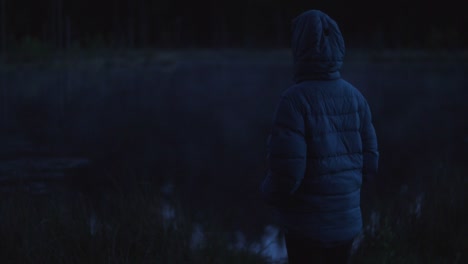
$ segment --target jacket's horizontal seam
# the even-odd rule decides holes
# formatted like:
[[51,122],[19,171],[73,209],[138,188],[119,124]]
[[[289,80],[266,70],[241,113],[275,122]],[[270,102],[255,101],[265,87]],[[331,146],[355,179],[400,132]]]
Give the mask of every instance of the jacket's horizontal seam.
[[310,132],[309,137],[312,138],[315,136],[321,136],[329,134],[347,133],[354,132],[359,132],[359,130],[358,129],[355,129],[351,130],[345,130],[333,131],[329,131],[313,134],[315,133],[311,133]]
[[310,112],[307,112],[307,115],[313,117],[331,116],[340,116],[351,115],[360,113],[360,111],[355,111],[351,112],[345,113],[334,114],[324,113],[320,114],[318,113],[314,114]]
[[329,175],[333,175],[338,174],[344,172],[351,171],[355,171],[362,170],[362,168],[358,167],[360,168],[355,168],[343,169],[338,171],[332,172],[327,172],[315,174],[318,176]]
[[273,159],[286,159],[290,160],[297,159],[306,159],[306,157],[290,157],[279,155],[271,155],[270,158]]
[[311,156],[307,158],[309,159],[323,159],[337,157],[345,156],[350,155],[362,154],[362,152],[349,152],[347,153],[340,153],[331,155],[323,156]]

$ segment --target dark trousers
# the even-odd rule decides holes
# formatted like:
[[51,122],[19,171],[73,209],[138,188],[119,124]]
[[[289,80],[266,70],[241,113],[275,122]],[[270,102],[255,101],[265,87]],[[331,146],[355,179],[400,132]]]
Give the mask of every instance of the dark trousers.
[[285,234],[285,239],[288,258],[288,264],[313,264],[317,263],[336,264],[349,264],[351,260],[351,252],[353,240],[337,244],[333,246],[327,247],[322,246],[316,241],[306,237],[301,237]]

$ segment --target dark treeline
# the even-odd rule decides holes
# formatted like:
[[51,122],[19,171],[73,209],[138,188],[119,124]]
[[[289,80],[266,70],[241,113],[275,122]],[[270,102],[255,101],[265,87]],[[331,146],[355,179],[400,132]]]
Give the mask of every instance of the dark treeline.
[[123,48],[286,48],[289,44],[290,21],[301,12],[310,9],[321,9],[335,18],[340,25],[349,46],[360,48],[413,48],[444,49],[465,48],[468,44],[464,30],[466,20],[463,16],[464,9],[446,1],[406,1],[402,0],[386,1],[368,1],[364,2],[332,0],[323,1],[249,0],[231,0],[227,1],[211,0],[194,1],[180,0],[48,0],[41,1],[30,0],[0,0],[0,35],[2,52],[12,51],[25,45],[59,49],[95,47]]

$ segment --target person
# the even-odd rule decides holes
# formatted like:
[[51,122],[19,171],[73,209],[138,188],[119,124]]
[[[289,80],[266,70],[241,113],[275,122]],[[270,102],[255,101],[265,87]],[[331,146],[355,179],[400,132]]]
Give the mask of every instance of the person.
[[374,179],[377,173],[379,155],[376,134],[372,120],[370,107],[365,97],[356,87],[342,78],[339,72],[342,66],[345,52],[344,40],[337,23],[321,10],[307,10],[292,20],[292,44],[294,83],[283,92],[276,107],[271,132],[268,137],[267,156],[267,173],[260,185],[262,196],[277,214],[279,223],[283,229],[289,263],[349,263],[351,259],[351,249],[353,241],[362,231],[362,217],[360,201],[361,187],[364,182]]

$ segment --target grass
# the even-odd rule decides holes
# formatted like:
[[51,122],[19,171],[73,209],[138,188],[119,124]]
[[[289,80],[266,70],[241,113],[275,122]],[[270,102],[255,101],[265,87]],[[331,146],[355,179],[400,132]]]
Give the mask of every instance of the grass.
[[246,251],[233,251],[229,249],[229,242],[219,230],[210,230],[209,223],[204,223],[207,229],[205,245],[195,249],[190,243],[194,226],[188,214],[180,207],[175,209],[175,219],[168,225],[161,214],[161,199],[156,192],[149,192],[142,189],[137,192],[115,193],[101,201],[91,201],[82,196],[56,193],[40,196],[33,196],[26,194],[3,195],[0,204],[0,262],[5,263],[260,263],[264,261],[261,257]]
[[379,212],[380,217],[372,219],[369,214],[367,218],[367,224],[377,226],[377,230],[373,232],[369,229],[365,230],[364,240],[355,257],[357,263],[466,263],[468,257],[467,253],[468,245],[468,229],[467,225],[468,217],[466,206],[467,196],[465,192],[468,181],[466,168],[454,167],[447,165],[442,168],[430,170],[420,170],[425,176],[426,181],[420,192],[415,195],[411,193],[411,187],[401,192],[395,191],[393,196],[386,197],[375,210]]
[[[177,197],[166,198],[158,192],[160,188],[150,184],[134,185],[133,190],[125,192],[114,191],[98,200],[91,200],[82,195],[73,195],[67,192],[36,195],[21,193],[2,195],[0,203],[0,262],[5,263],[267,263],[265,258],[248,250],[236,251],[230,249],[231,242],[222,224],[207,220],[200,225],[203,231],[203,242],[195,247],[192,243],[194,230],[197,225],[192,211],[177,202]],[[366,228],[364,232],[364,239],[354,257],[354,263],[455,263],[466,263],[467,231],[466,196],[464,192],[467,183],[466,170],[448,167],[429,172],[421,195],[412,195],[411,187],[395,193],[395,197],[383,197],[373,209],[374,217],[366,216],[367,227],[374,225],[376,229]],[[164,204],[169,204],[174,209],[174,218],[168,222],[161,213]]]

